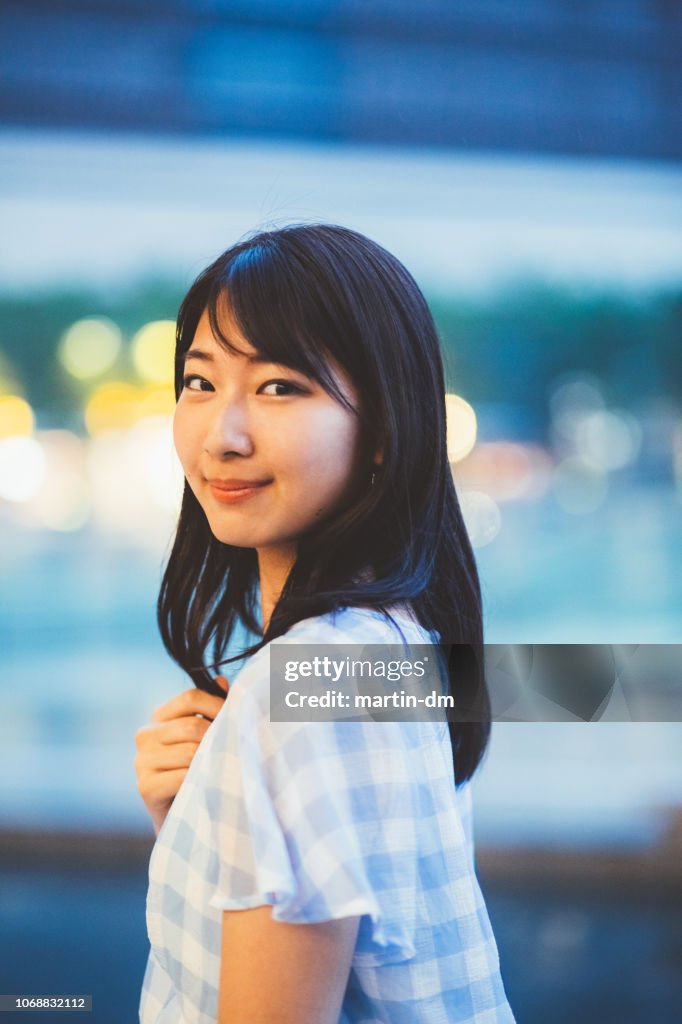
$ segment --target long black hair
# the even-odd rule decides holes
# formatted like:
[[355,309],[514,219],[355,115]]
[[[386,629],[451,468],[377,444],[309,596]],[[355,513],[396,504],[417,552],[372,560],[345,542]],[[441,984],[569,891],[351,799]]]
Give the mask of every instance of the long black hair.
[[[340,402],[347,404],[330,371],[329,356],[347,372],[359,395],[359,424],[367,451],[382,450],[373,485],[297,541],[297,556],[264,634],[258,619],[258,567],[256,550],[224,544],[214,537],[199,503],[186,481],[177,530],[162,582],[157,607],[158,624],[166,650],[202,690],[220,695],[205,658],[213,650],[212,665],[250,655],[303,619],[348,606],[370,607],[385,612],[395,603],[408,603],[425,629],[437,630],[447,654],[450,693],[462,697],[462,651],[476,651],[475,663],[480,665],[483,639],[481,596],[477,569],[460,508],[447,455],[443,365],[436,329],[424,296],[404,266],[381,246],[356,232],[336,225],[302,224],[259,233],[231,247],[202,272],[189,289],[178,313],[175,361],[176,399],[183,389],[183,357],[192,342],[201,315],[207,309],[215,339],[235,352],[221,325],[220,307],[227,298],[230,315],[244,337],[271,361],[296,368],[311,377]],[[478,682],[476,721],[449,721],[456,786],[470,778],[483,757],[490,735],[490,706],[484,680]],[[240,623],[262,639],[232,659],[224,657],[232,632]]]

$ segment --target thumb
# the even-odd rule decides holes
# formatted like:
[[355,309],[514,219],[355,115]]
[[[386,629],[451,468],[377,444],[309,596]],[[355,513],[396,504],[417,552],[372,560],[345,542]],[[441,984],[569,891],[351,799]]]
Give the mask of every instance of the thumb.
[[227,692],[229,689],[229,683],[227,679],[221,675],[215,676],[215,682],[223,689]]

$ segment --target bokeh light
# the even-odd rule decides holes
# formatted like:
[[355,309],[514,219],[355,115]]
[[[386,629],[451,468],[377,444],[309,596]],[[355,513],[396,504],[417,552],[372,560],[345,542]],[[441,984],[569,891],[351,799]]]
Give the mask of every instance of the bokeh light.
[[447,444],[448,458],[451,463],[455,463],[465,458],[471,451],[475,445],[477,433],[477,421],[475,412],[471,405],[459,395],[453,394],[445,394],[447,425]]
[[173,445],[172,426],[172,419],[163,415],[143,418],[128,432],[126,446],[133,483],[149,501],[151,507],[155,507],[168,512],[178,513],[180,509],[184,476]]
[[172,417],[175,409],[176,402],[174,388],[170,386],[157,387],[151,386],[140,391],[137,406],[137,414],[140,419],[159,416],[166,417]]
[[561,461],[554,470],[552,488],[557,501],[563,510],[571,514],[584,515],[594,512],[604,503],[608,490],[608,479],[606,473],[601,467],[582,458],[573,455]]
[[37,493],[42,484],[45,475],[46,461],[45,453],[40,443],[32,437],[14,436],[0,440],[0,497],[8,501],[20,503],[28,501]]
[[499,534],[502,523],[501,511],[496,502],[485,492],[470,490],[460,493],[460,505],[468,534],[473,548],[480,548],[492,542]]
[[550,408],[553,416],[558,419],[565,411],[576,410],[584,412],[605,407],[605,402],[599,380],[594,375],[585,373],[573,373],[561,377],[556,383],[550,397]]
[[577,436],[586,417],[604,409],[606,404],[598,379],[590,374],[579,374],[573,373],[562,377],[551,392],[549,402],[552,421],[551,433],[556,447],[568,455],[567,447],[570,451],[575,448]]
[[106,431],[124,429],[131,426],[138,419],[138,402],[141,395],[135,386],[125,382],[115,381],[100,385],[94,390],[87,402],[84,412],[85,423],[89,434],[93,436]]
[[90,511],[90,488],[86,473],[85,452],[87,442],[70,431],[61,429],[40,432],[37,436],[45,452],[46,466],[43,482],[30,503],[30,510],[36,522],[50,530],[64,533],[76,531],[88,523]]
[[79,320],[70,326],[61,337],[57,351],[59,360],[66,371],[78,380],[89,380],[100,375],[109,369],[117,359],[122,343],[121,331],[113,321],[104,317],[91,317]]
[[58,480],[53,476],[49,479],[49,484],[41,489],[41,496],[40,518],[47,528],[60,532],[70,532],[78,530],[86,524],[89,518],[90,506],[89,490],[87,482],[78,474],[72,471],[65,471]]
[[599,410],[587,414],[577,423],[575,440],[578,454],[606,470],[614,470],[630,464],[634,461],[641,447],[642,441],[642,431],[636,419],[629,414],[616,410]]
[[180,507],[184,477],[173,447],[171,417],[146,417],[127,430],[111,430],[97,434],[86,445],[87,473],[91,488],[91,513],[93,525],[105,534],[153,549],[170,539]]
[[157,384],[170,384],[174,380],[175,321],[170,320],[157,320],[146,324],[134,335],[131,346],[133,363],[138,374],[143,380]]
[[28,402],[17,395],[2,395],[0,399],[0,438],[30,435],[34,427],[34,414]]
[[467,459],[456,467],[456,483],[466,489],[483,491],[498,502],[539,500],[549,488],[554,463],[547,451],[538,443],[525,443],[499,440],[478,443]]

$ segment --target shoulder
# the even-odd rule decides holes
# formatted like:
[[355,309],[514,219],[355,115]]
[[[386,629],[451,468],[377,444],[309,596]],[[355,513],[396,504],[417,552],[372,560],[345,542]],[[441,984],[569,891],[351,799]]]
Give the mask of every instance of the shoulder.
[[437,641],[437,637],[415,621],[402,614],[389,616],[375,609],[350,606],[299,621],[285,634],[263,647],[246,662],[230,688],[230,697],[234,699],[248,690],[252,698],[269,687],[272,647],[276,647],[315,644],[343,645],[398,644],[430,644]]
[[[340,713],[312,722],[296,714],[272,717],[273,679],[280,679],[286,664],[287,648],[298,647],[290,655],[299,660],[325,655],[338,658],[369,656],[362,649],[374,645],[391,645],[390,658],[401,657],[405,644],[432,644],[438,638],[401,613],[392,620],[378,610],[358,607],[347,607],[299,621],[285,634],[266,645],[249,658],[231,685],[224,708],[216,719],[216,728],[227,727],[245,743],[259,743],[270,748],[285,744],[293,736],[314,735],[316,743],[352,744],[364,745],[364,727],[351,715]],[[386,734],[399,731],[395,723],[386,723],[383,730],[376,730],[376,723],[371,720],[375,744],[379,738],[379,731]],[[281,711],[281,691],[277,690],[279,702],[277,706]]]

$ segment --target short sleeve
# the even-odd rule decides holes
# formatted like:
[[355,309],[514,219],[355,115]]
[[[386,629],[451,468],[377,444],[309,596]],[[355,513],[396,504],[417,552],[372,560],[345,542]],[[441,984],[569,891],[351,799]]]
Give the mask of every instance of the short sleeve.
[[296,923],[314,923],[358,914],[361,918],[353,964],[395,963],[415,957],[416,817],[409,798],[409,768],[400,723],[361,721],[270,722],[269,708],[269,661],[264,648],[244,668],[213,724],[206,791],[217,862],[217,883],[209,903],[216,909],[244,909],[270,903],[274,920]]

